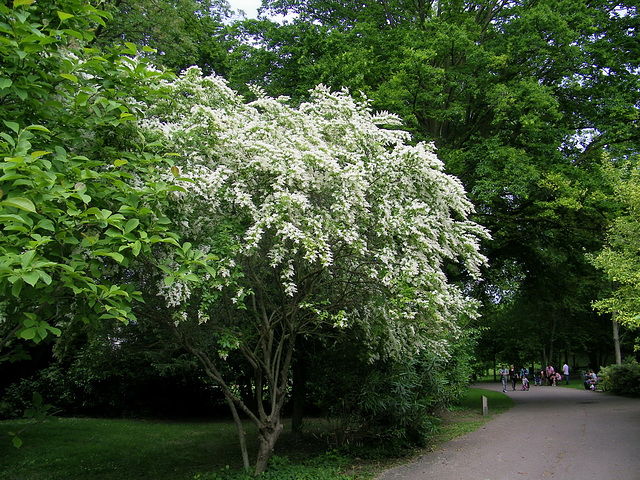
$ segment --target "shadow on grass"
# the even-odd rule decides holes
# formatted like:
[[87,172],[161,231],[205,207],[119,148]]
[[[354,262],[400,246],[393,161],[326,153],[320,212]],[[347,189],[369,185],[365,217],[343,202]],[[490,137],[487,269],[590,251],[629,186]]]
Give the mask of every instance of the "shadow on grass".
[[[193,480],[198,474],[201,479],[226,478],[218,475],[221,470],[240,471],[242,466],[235,426],[232,422],[203,421],[199,422],[173,422],[111,419],[63,418],[56,421],[49,421],[21,434],[24,444],[20,449],[13,448],[8,437],[1,437],[6,431],[19,431],[25,420],[0,421],[0,480],[135,480]],[[322,439],[323,421],[310,421],[305,430],[304,442],[291,437],[288,425],[276,449],[276,454],[288,457],[292,464],[306,464],[310,459],[327,465],[323,471],[328,474],[336,466],[356,479],[370,479],[382,470],[421,452],[413,451],[403,458],[382,458],[366,460],[355,456],[348,458],[349,466],[344,467],[345,458],[329,458],[335,451]],[[481,414],[482,395],[488,396],[491,415],[507,410],[514,403],[510,397],[498,392],[473,388],[468,391],[458,406],[444,413],[440,431],[432,440],[428,448],[432,450],[448,440],[477,429],[492,417]],[[251,458],[255,458],[256,446],[256,428],[246,422],[245,426]]]
[[[19,449],[12,448],[8,440],[0,448],[0,480],[87,480],[111,480],[134,479],[173,480],[192,479],[196,473],[225,467],[242,468],[235,425],[224,422],[170,422],[112,419],[62,418],[55,421],[48,421],[24,432],[21,436],[25,444]],[[16,431],[24,421],[0,422],[0,432]],[[255,450],[255,430],[247,424],[248,438],[251,450]]]

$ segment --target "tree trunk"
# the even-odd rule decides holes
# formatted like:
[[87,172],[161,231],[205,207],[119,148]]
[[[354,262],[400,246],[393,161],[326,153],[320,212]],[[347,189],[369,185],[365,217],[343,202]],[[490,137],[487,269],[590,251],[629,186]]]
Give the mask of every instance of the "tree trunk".
[[558,314],[556,309],[554,308],[552,316],[552,321],[551,330],[549,336],[549,340],[548,365],[553,365],[554,357],[554,349],[555,337],[558,321]]
[[[304,407],[306,392],[306,382],[307,378],[306,371],[305,358],[304,354],[301,354],[296,362],[293,363],[292,370],[293,379],[292,396],[292,434],[294,439],[300,439],[302,432],[302,427],[304,412]],[[302,342],[298,341],[299,345]]]
[[258,476],[266,470],[269,460],[273,454],[274,448],[278,438],[283,429],[283,426],[279,418],[272,422],[266,422],[260,427],[258,432],[259,448],[255,467],[254,476]]
[[246,442],[245,434],[243,426],[237,410],[233,401],[233,398],[229,397],[226,397],[227,402],[230,407],[234,421],[236,425],[243,464],[244,471],[250,471],[250,466],[248,452]]
[[619,329],[619,325],[616,319],[615,313],[612,318],[613,332],[613,337],[615,352],[615,358],[616,364],[620,365],[622,364],[621,349],[620,344]]

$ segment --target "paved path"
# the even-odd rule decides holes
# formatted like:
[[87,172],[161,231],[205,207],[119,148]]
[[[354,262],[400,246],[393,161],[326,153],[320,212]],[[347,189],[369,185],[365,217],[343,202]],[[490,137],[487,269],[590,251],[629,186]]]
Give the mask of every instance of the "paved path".
[[[558,387],[532,386],[530,391],[507,392],[515,401],[515,406],[506,412],[497,416],[478,430],[452,440],[436,451],[424,454],[409,464],[391,469],[383,473],[377,480],[512,480],[516,479],[585,480],[640,480],[640,399],[630,399],[599,392]],[[501,384],[490,384],[481,387],[501,391]]]

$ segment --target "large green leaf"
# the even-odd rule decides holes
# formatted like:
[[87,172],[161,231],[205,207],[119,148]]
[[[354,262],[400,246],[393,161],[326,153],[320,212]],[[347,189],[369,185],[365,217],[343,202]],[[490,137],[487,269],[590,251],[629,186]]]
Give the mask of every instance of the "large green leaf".
[[0,205],[4,206],[17,208],[24,211],[31,212],[35,213],[36,209],[32,201],[27,198],[21,197],[13,197],[2,201]]

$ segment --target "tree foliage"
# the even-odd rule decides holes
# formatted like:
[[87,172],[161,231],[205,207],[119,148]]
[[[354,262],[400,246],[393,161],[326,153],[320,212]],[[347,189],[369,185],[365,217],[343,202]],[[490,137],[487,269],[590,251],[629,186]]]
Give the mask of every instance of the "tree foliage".
[[177,244],[163,211],[163,204],[173,186],[155,180],[155,172],[171,168],[166,161],[150,152],[144,138],[137,133],[136,120],[143,110],[144,102],[151,101],[162,91],[149,85],[159,83],[164,74],[133,58],[139,53],[133,44],[102,51],[86,46],[93,39],[95,27],[103,25],[107,14],[80,0],[45,2],[15,0],[12,6],[0,5],[0,54],[3,60],[0,70],[0,107],[2,119],[0,138],[0,217],[4,226],[0,237],[1,347],[11,344],[18,338],[39,342],[52,334],[58,335],[63,323],[74,317],[88,321],[97,318],[127,322],[135,318],[130,305],[141,296],[123,272],[138,259],[152,256],[152,248],[159,243]]
[[592,259],[595,266],[603,270],[611,283],[611,292],[609,296],[598,300],[594,305],[598,310],[615,316],[615,321],[633,328],[640,326],[640,261],[638,254],[640,247],[640,174],[637,170],[637,157],[634,161],[615,169],[611,167],[610,172],[614,179],[616,198],[623,207],[623,212],[614,219],[608,233],[607,242],[602,251]]
[[434,141],[448,172],[460,177],[477,209],[474,219],[491,230],[493,241],[485,244],[492,267],[477,294],[488,306],[493,302],[513,301],[513,316],[536,304],[530,322],[548,324],[545,349],[553,352],[554,330],[563,325],[554,338],[566,337],[575,324],[589,323],[589,305],[603,287],[603,278],[586,259],[585,253],[599,251],[609,219],[617,212],[601,167],[603,158],[620,159],[638,150],[638,107],[640,103],[638,45],[634,40],[638,24],[637,7],[633,2],[608,0],[595,2],[556,1],[400,2],[383,0],[356,7],[345,2],[321,0],[305,2],[276,0],[265,2],[268,12],[298,16],[284,26],[264,20],[244,23],[242,32],[255,40],[234,51],[237,65],[230,75],[231,82],[254,81],[274,95],[285,94],[302,99],[313,82],[321,81],[335,89],[345,86],[370,98],[373,106],[397,113],[417,138]]
[[225,74],[228,68],[227,57],[231,42],[226,37],[226,25],[232,13],[227,0],[166,0],[158,1],[142,0],[110,0],[105,3],[103,8],[112,15],[112,20],[96,29],[95,44],[107,47],[113,43],[127,42],[151,48],[144,54],[158,65],[163,65],[178,72],[192,65],[197,65],[208,73]]

